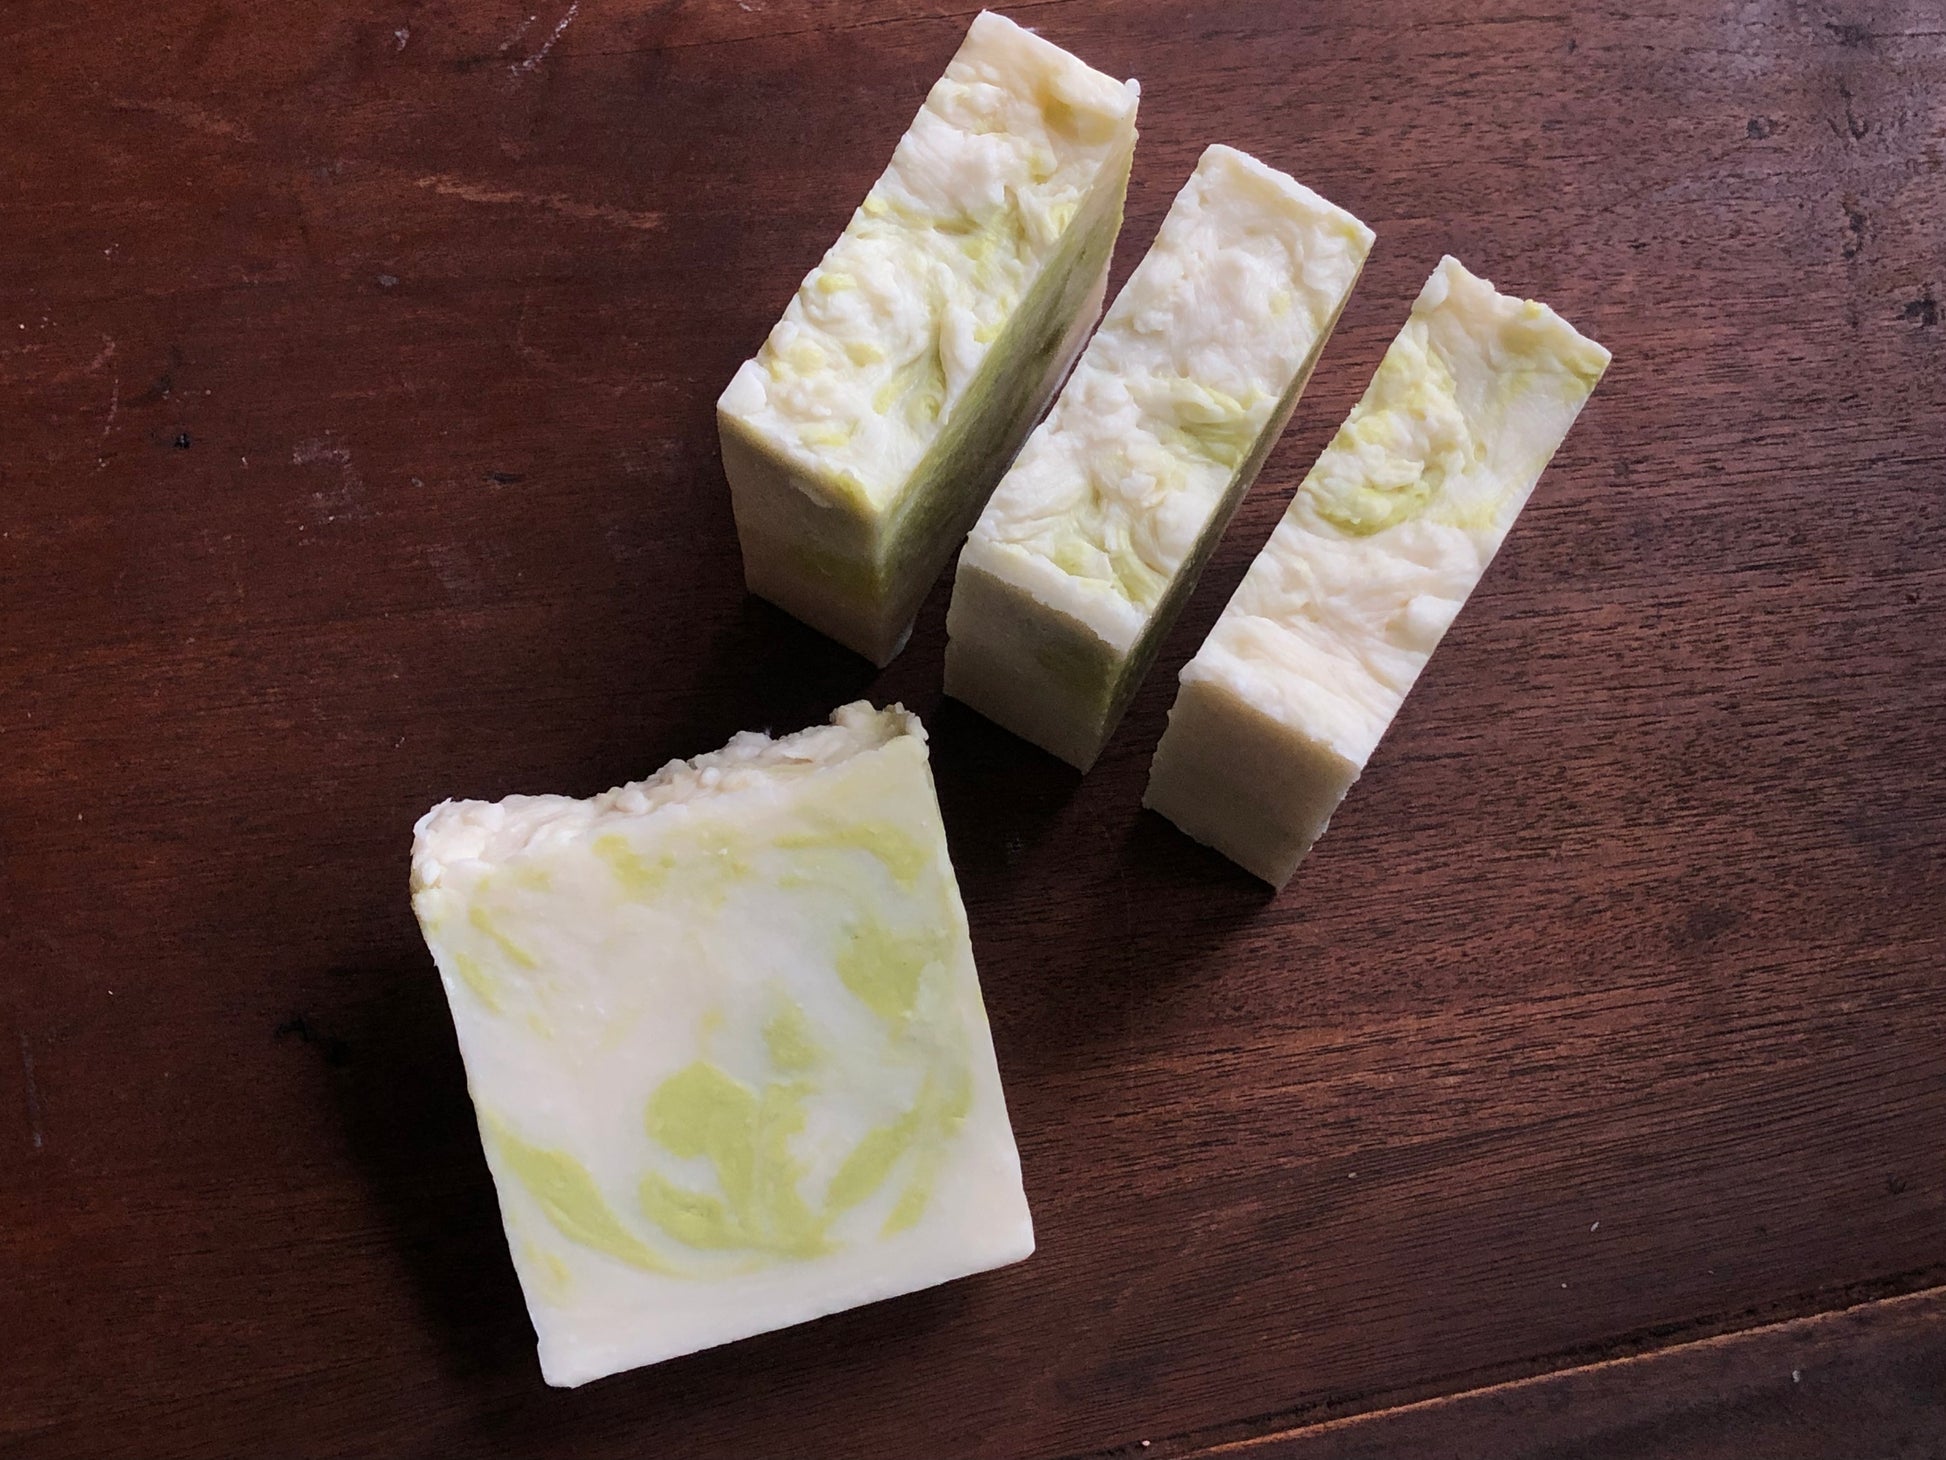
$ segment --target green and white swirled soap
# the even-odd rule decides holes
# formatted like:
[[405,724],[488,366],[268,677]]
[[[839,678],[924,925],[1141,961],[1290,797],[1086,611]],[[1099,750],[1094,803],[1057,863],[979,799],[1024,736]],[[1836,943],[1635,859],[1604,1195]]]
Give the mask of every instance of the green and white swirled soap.
[[860,703],[836,711],[830,724],[776,740],[756,734],[585,801],[546,795],[444,803],[419,821],[412,858],[413,904],[446,989],[512,1253],[550,1384],[569,1385],[1020,1260],[1033,1250],[1032,1228],[961,906],[917,717]]
[[1431,275],[1364,395],[1312,469],[1203,645],[1182,672],[1180,689],[1152,766],[1144,803],[1274,886],[1285,883],[1363,769],[1437,645],[1488,566],[1610,360],[1609,353],[1545,305],[1504,295],[1447,256]]
[[962,550],[948,622],[946,691],[1085,772],[1111,735],[1207,559],[1284,425],[1361,272],[1374,234],[1354,216],[1247,154],[1220,145],[1209,147],[1176,199],[1150,250],[1121,291],[1048,416],[1002,480]]
[[1136,139],[1137,85],[1109,77],[1001,16],[982,12],[845,231],[803,283],[757,355],[741,367],[717,403],[722,452],[749,589],[883,666],[903,645],[917,610],[1045,405],[1100,310]]

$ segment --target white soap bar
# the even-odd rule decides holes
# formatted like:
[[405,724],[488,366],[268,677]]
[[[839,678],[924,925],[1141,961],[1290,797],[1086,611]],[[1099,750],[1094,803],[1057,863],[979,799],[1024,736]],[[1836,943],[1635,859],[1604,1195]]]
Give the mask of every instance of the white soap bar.
[[417,825],[412,874],[414,907],[446,989],[506,1230],[550,1384],[570,1385],[1023,1259],[1033,1250],[1033,1230],[918,718],[858,703],[835,712],[831,724],[774,741],[757,733],[586,801],[539,795],[441,804]]
[[806,279],[757,356],[741,367],[717,404],[723,454],[749,588],[882,666],[901,648],[922,601],[1054,391],[1100,309],[1136,137],[1137,86],[1108,77],[1003,17],[982,12],[847,229]]
[[944,688],[998,723],[1085,771],[1109,738],[1224,529],[1282,429],[1358,278],[1375,236],[1359,219],[1242,152],[1210,146],[1174,203],[1150,251],[1125,285],[1051,411],[1001,482],[961,552],[950,614]]
[[1483,574],[1611,357],[1543,304],[1504,296],[1448,256],[1435,269],[1362,399],[1315,465],[1202,647],[1182,672],[1179,693],[1154,760],[1144,803],[1274,886],[1283,885],[1362,770],[1437,644]]

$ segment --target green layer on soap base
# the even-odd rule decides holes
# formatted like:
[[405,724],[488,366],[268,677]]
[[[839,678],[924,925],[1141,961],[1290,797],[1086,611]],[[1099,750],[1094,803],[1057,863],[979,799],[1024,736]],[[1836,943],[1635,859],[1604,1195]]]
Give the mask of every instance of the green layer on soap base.
[[800,486],[801,469],[779,460],[743,422],[719,409],[719,434],[749,589],[883,667],[902,649],[920,605],[970,529],[999,479],[1066,376],[1101,309],[1112,250],[1121,226],[1133,137],[1129,147],[1103,166],[1116,184],[1097,186],[1056,252],[991,347],[940,434],[887,510],[875,511],[849,483],[823,480]]

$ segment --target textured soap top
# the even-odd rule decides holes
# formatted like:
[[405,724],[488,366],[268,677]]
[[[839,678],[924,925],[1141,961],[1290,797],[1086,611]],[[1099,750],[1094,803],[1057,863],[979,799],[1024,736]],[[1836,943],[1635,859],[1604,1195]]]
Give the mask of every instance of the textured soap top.
[[1120,649],[1131,645],[1192,551],[1293,382],[1331,328],[1369,253],[1374,234],[1357,218],[1285,175],[1234,149],[1219,145],[1208,148],[1067,383],[1060,400],[1005,477],[971,535],[968,559],[1057,605]]
[[414,906],[446,987],[514,1257],[551,1382],[569,1384],[1021,1258],[1033,1247],[1030,1221],[920,727],[913,715],[858,704],[837,712],[832,724],[777,740],[757,734],[585,801],[549,795],[442,804],[420,821],[413,856]]
[[721,398],[720,408],[805,472],[809,482],[877,508],[890,504],[943,428],[1000,332],[1050,259],[1106,162],[1132,146],[1137,87],[1115,80],[1001,16],[982,12],[847,229],[801,286],[757,356],[742,366]]
[[1358,767],[1369,757],[1428,658],[1486,568],[1611,357],[1544,304],[1503,295],[1448,256],[1429,279],[1360,402],[1320,458],[1182,679],[1216,683]]

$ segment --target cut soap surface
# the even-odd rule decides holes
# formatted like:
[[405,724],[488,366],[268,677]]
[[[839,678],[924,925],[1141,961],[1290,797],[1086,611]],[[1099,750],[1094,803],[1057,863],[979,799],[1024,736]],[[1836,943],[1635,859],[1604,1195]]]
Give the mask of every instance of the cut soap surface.
[[1274,886],[1283,885],[1362,770],[1437,644],[1479,580],[1608,363],[1610,354],[1544,305],[1503,295],[1448,256],[1434,272],[1360,402],[1305,479],[1281,521],[1197,654],[1182,671],[1179,693],[1154,760],[1144,803]]
[[440,805],[418,823],[413,856],[413,903],[448,996],[508,1237],[550,1384],[569,1385],[1019,1260],[1033,1251],[1032,1226],[918,719],[859,703],[836,712],[831,724],[778,740],[743,734],[719,751],[585,801],[545,795]]
[[742,366],[718,402],[719,431],[749,588],[882,666],[901,648],[918,607],[1066,370],[1100,308],[1135,142],[1136,85],[1112,79],[1002,17],[982,12],[847,228],[802,285],[757,356]]
[[1150,251],[1125,285],[1057,401],[995,491],[961,553],[948,625],[945,690],[1085,772],[1114,729],[1214,546],[1279,435],[1359,276],[1374,235],[1361,221],[1286,176],[1229,147],[1212,146],[1177,197]]

